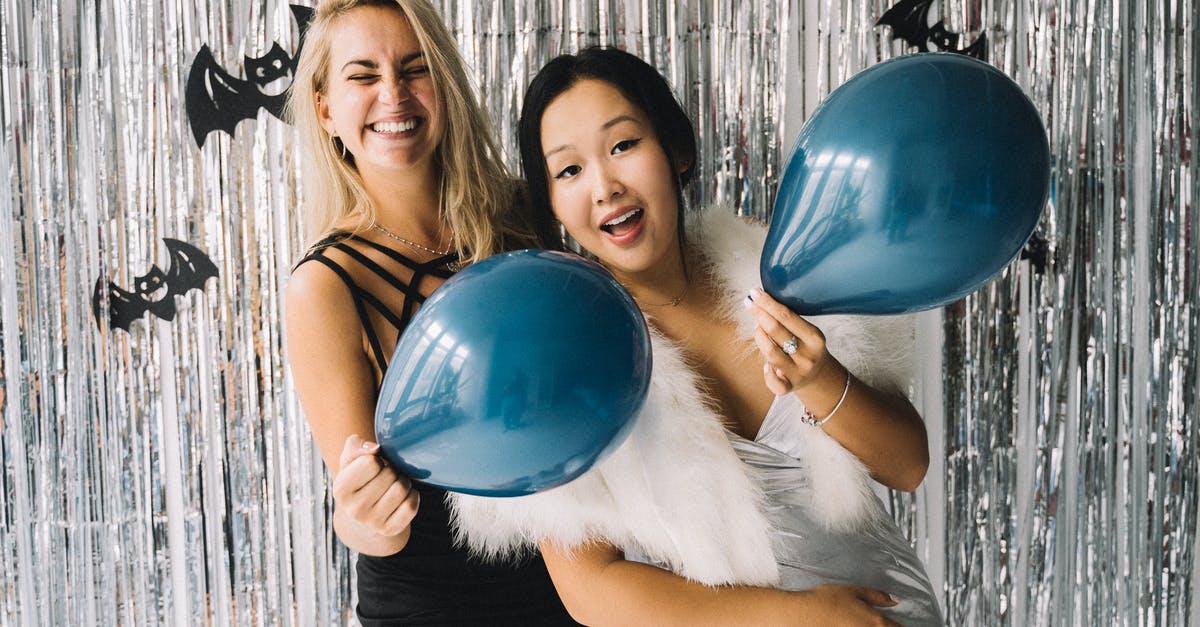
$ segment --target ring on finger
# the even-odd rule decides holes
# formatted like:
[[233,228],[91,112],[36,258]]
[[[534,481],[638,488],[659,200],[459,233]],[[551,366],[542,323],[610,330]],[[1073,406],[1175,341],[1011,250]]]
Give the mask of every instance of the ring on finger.
[[781,350],[788,356],[795,354],[798,348],[798,340],[794,335],[780,346]]

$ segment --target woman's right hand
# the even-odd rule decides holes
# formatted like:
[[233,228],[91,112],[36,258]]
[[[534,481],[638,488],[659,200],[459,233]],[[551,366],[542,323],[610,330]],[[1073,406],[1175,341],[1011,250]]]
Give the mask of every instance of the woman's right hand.
[[397,474],[379,454],[379,445],[355,434],[348,436],[339,459],[339,468],[332,485],[336,513],[367,537],[375,537],[386,545],[390,539],[403,546],[407,541],[410,525],[419,508],[419,494],[408,479]]
[[812,589],[795,593],[806,599],[805,623],[819,624],[830,626],[838,625],[855,626],[897,626],[901,625],[884,615],[879,608],[893,607],[898,603],[898,599],[891,595],[872,588],[858,586],[837,584],[825,584]]

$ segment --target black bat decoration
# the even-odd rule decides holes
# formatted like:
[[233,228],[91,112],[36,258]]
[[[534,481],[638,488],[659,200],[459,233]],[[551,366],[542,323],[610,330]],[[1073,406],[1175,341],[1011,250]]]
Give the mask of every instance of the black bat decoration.
[[1049,259],[1049,242],[1035,233],[1033,233],[1019,254],[1019,259],[1028,260],[1035,274],[1041,275],[1045,273]]
[[931,43],[936,50],[959,53],[985,61],[987,56],[986,38],[983,33],[967,48],[957,49],[960,35],[946,30],[944,21],[940,20],[931,26],[928,23],[928,15],[934,0],[900,0],[876,22],[876,26],[886,25],[891,27],[893,41],[897,36],[924,53],[928,51]]
[[155,265],[146,273],[135,278],[134,290],[126,290],[109,281],[106,287],[102,276],[95,284],[92,301],[94,315],[99,326],[103,330],[102,305],[106,297],[109,311],[109,328],[129,331],[132,323],[141,318],[148,312],[164,320],[172,321],[176,313],[175,297],[185,294],[194,289],[203,290],[207,279],[218,277],[218,269],[208,256],[196,247],[176,239],[164,238],[171,260],[169,269],[165,272]]
[[291,56],[276,42],[264,57],[244,57],[244,70],[248,79],[239,79],[223,69],[216,61],[207,43],[201,47],[190,68],[185,91],[185,105],[190,125],[198,146],[202,147],[207,136],[211,131],[220,130],[232,135],[238,123],[245,119],[255,119],[260,108],[283,121],[288,89],[272,90],[270,86],[276,82],[291,78],[294,74],[308,25],[314,13],[312,8],[290,4],[292,14],[299,27],[300,38],[295,55]]

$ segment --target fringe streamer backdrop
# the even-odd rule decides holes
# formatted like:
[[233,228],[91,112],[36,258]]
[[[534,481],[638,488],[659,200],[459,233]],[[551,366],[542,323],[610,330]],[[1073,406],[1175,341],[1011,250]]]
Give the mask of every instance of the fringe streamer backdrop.
[[[165,3],[149,0],[0,0],[0,99],[5,139],[0,164],[10,182],[0,206],[0,625],[87,624],[343,624],[350,615],[349,558],[332,537],[323,472],[291,390],[281,350],[280,291],[300,247],[291,129],[265,112],[197,146],[184,111],[184,89],[192,59],[208,43],[218,64],[241,77],[242,57],[265,55],[274,41],[293,52],[299,35],[285,0]],[[1194,206],[1200,182],[1192,166],[1200,101],[1197,9],[1191,0],[1017,2],[945,0],[937,10],[964,45],[986,33],[990,60],[1021,83],[1046,118],[1054,159],[1054,194],[1028,255],[977,294],[924,319],[932,347],[920,393],[934,448],[927,487],[892,501],[945,593],[946,616],[952,624],[1184,624],[1197,614],[1197,334],[1200,330],[1200,220]],[[517,109],[527,78],[551,56],[590,43],[616,44],[649,58],[673,81],[698,124],[704,158],[699,199],[727,199],[749,216],[767,217],[779,164],[802,119],[825,94],[861,68],[910,50],[873,23],[892,3],[873,0],[743,3],[731,1],[476,2],[441,2],[511,155]],[[219,277],[179,294],[174,320],[143,315],[126,330],[97,325],[90,302],[98,279],[131,289],[152,267],[173,268],[163,237],[189,242],[214,261]]]
[[[300,246],[295,210],[299,203],[292,130],[265,112],[233,129],[194,138],[185,109],[185,89],[193,59],[206,43],[219,65],[242,79],[243,57],[263,57],[276,41],[291,54],[299,34],[286,0],[163,2],[156,0],[0,0],[5,147],[0,157],[10,183],[0,201],[1,408],[0,625],[129,624],[344,624],[350,616],[349,559],[332,537],[324,473],[290,386],[281,345],[281,291]],[[778,65],[787,22],[786,4],[707,2],[444,2],[442,7],[512,152],[517,108],[530,75],[555,54],[593,43],[617,44],[649,58],[673,80],[698,120],[705,154],[702,196],[720,196],[763,216],[779,154]],[[170,275],[181,259],[168,256],[163,237],[190,243],[214,262],[219,277],[163,298],[180,309],[172,320],[142,315],[125,331],[95,321],[90,302],[98,279],[133,291],[153,281],[152,265]],[[149,287],[135,301],[160,299]]]

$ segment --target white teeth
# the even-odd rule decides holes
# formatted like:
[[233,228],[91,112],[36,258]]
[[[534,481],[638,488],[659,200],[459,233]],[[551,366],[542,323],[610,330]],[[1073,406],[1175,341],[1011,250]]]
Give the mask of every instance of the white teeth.
[[640,212],[640,209],[634,209],[612,220],[606,222],[601,226],[611,227],[616,226],[632,218]]
[[414,129],[417,125],[417,121],[415,117],[402,122],[380,122],[372,125],[372,129],[377,132],[384,133],[398,133],[408,131]]

